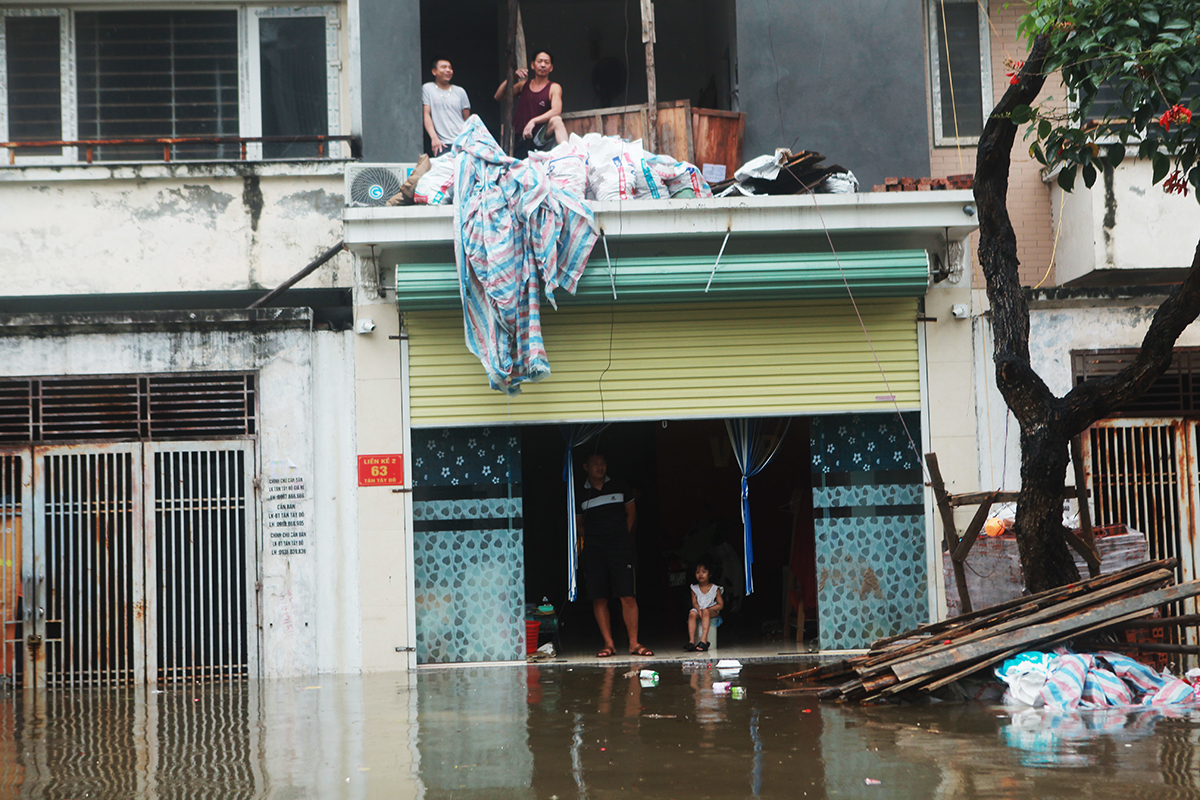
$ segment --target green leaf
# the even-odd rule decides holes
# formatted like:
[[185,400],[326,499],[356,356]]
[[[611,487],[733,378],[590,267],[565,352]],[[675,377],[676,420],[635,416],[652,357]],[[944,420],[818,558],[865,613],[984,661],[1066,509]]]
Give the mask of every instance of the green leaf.
[[1115,168],[1121,164],[1125,157],[1125,147],[1121,144],[1114,144],[1109,146],[1107,153],[1107,161],[1109,165]]
[[1170,160],[1166,155],[1160,152],[1156,151],[1152,157],[1153,170],[1152,185],[1157,184],[1166,177],[1170,169]]
[[1073,165],[1062,169],[1057,176],[1057,183],[1063,190],[1068,192],[1072,191],[1074,185],[1076,169]]
[[1160,21],[1160,17],[1157,11],[1152,8],[1144,7],[1141,14],[1141,19],[1153,25],[1157,25]]
[[1161,27],[1166,30],[1190,30],[1191,24],[1185,20],[1180,18],[1174,18]]
[[1042,119],[1038,126],[1038,137],[1044,140],[1049,136],[1052,129],[1052,126],[1049,120]]
[[1097,177],[1097,173],[1095,167],[1090,163],[1083,165],[1082,172],[1086,187],[1091,188],[1094,184]]
[[1033,114],[1031,107],[1027,105],[1018,105],[1011,111],[1010,118],[1015,125],[1021,125],[1029,122]]

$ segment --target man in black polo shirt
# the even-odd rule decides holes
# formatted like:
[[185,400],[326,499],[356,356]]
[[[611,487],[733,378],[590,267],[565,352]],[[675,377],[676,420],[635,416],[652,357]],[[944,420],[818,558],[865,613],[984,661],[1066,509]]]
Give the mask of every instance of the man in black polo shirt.
[[593,453],[583,462],[587,478],[577,495],[577,531],[583,543],[581,561],[596,619],[605,644],[596,657],[615,656],[616,650],[612,636],[608,599],[614,595],[621,600],[623,618],[630,638],[630,655],[653,656],[653,652],[638,642],[638,606],[635,598],[632,531],[636,520],[635,498],[626,483],[608,478],[606,460],[602,454]]

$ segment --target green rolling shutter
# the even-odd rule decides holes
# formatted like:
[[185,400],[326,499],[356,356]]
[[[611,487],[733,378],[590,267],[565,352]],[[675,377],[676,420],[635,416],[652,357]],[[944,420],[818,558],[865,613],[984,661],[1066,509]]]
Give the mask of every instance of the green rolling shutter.
[[[841,298],[845,297],[847,282],[856,297],[921,297],[928,287],[928,260],[924,250],[850,251],[835,257],[827,251],[812,253],[783,253],[724,256],[713,274],[716,253],[703,256],[661,256],[612,259],[620,303],[651,303],[674,302]],[[439,308],[459,308],[461,301],[456,269],[453,263],[406,263],[396,266],[396,288],[405,311]],[[594,250],[574,297],[563,291],[556,293],[556,300],[565,307],[608,303],[612,300],[610,274],[601,250]],[[711,276],[712,284],[705,293]]]

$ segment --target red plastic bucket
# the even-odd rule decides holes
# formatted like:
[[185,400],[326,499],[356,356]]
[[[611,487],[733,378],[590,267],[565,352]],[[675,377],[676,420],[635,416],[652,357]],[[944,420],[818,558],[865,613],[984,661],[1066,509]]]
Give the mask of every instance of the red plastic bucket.
[[540,626],[540,621],[526,621],[526,654],[532,654],[537,651]]

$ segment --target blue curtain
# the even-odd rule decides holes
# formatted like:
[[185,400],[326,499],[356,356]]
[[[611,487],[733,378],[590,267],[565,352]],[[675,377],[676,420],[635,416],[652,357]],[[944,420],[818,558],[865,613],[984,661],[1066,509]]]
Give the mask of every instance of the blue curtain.
[[576,579],[578,551],[575,512],[575,487],[578,476],[574,474],[574,464],[573,451],[575,447],[582,444],[595,437],[607,427],[609,423],[593,423],[589,424],[560,425],[560,429],[566,444],[566,450],[563,462],[563,478],[567,485],[567,501],[568,601],[574,601],[577,596],[577,584]]
[[766,420],[741,418],[737,419],[726,419],[725,424],[742,473],[741,490],[741,505],[744,533],[744,560],[746,595],[753,594],[752,566],[753,562],[753,551],[748,493],[748,479],[759,473],[771,460],[779,448],[790,425],[790,420]]

